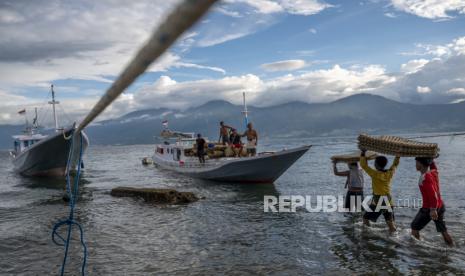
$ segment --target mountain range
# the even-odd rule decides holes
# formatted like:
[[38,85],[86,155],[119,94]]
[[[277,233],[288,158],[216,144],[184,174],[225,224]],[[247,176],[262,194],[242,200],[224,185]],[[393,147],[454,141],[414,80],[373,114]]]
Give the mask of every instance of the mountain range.
[[[268,107],[249,107],[249,120],[253,123],[260,136],[277,137],[300,137],[354,135],[363,132],[374,134],[381,133],[459,131],[465,130],[465,102],[452,104],[432,104],[426,105],[402,103],[371,94],[358,94],[328,103],[314,103],[294,102]],[[243,116],[241,112],[243,107],[224,101],[212,101],[200,106],[181,111],[163,108],[149,109],[132,112],[118,118],[98,122],[87,128],[87,133],[92,144],[127,144],[154,143],[155,139],[163,128],[162,121],[168,120],[170,129],[188,132],[199,132],[212,139],[217,139],[219,122],[223,121],[241,131],[245,129]],[[2,125],[0,129],[0,148],[9,148],[11,143],[11,136],[21,129],[21,126]]]

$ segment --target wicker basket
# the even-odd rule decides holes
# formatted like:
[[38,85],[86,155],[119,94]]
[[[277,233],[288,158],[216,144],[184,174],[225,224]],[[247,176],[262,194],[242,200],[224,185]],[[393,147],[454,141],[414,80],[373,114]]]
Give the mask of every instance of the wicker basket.
[[425,143],[394,136],[385,136],[375,137],[364,134],[360,134],[358,138],[358,143],[359,149],[364,149],[374,151],[380,153],[392,155],[396,155],[404,157],[437,157],[439,152],[438,144],[434,143]]
[[[359,162],[361,153],[360,151],[356,151],[351,153],[339,155],[335,155],[331,157],[331,159],[334,163],[335,162],[354,163]],[[371,151],[367,151],[366,154],[367,159],[370,160],[374,159],[378,156],[377,155],[375,152]]]

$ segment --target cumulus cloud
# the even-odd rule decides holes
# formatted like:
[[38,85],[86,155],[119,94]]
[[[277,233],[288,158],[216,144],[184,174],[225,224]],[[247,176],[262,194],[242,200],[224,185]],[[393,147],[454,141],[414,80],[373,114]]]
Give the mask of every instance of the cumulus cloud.
[[[150,108],[163,107],[178,109],[183,109],[200,105],[212,100],[225,100],[237,104],[241,104],[241,96],[244,91],[248,93],[248,100],[251,104],[259,106],[267,106],[284,103],[291,101],[318,102],[327,102],[362,92],[376,93],[377,90],[393,82],[395,78],[386,73],[383,67],[376,65],[362,66],[350,68],[344,68],[336,65],[331,68],[311,71],[306,73],[295,75],[290,74],[265,80],[253,74],[201,80],[180,82],[166,75],[162,76],[153,83],[144,85],[132,93],[124,93],[98,120],[119,116],[134,110]],[[76,99],[66,99],[60,106],[76,120],[82,119],[85,114],[98,99],[95,95],[84,100]],[[9,109],[2,109],[2,114],[9,114],[13,118],[7,118],[0,115],[0,123],[11,122],[21,123],[21,117],[15,116],[15,112],[25,106],[30,110],[39,103],[20,103],[25,97],[11,99]]]
[[453,17],[453,13],[464,14],[465,12],[465,1],[459,0],[442,0],[438,1],[436,0],[391,0],[392,5],[397,9],[401,11],[416,15],[417,16],[426,18],[431,19],[447,19]]
[[401,71],[408,74],[414,73],[420,70],[423,66],[429,62],[429,60],[423,59],[413,59],[415,60],[411,60],[406,63],[401,65]]
[[377,65],[361,66],[357,68],[343,68],[336,65],[328,69],[316,70],[297,75],[287,75],[265,80],[253,74],[216,79],[178,82],[167,76],[162,76],[154,83],[143,87],[134,93],[131,105],[135,108],[143,108],[164,107],[182,109],[199,105],[211,100],[225,100],[237,104],[241,104],[241,95],[244,91],[248,93],[248,100],[251,104],[259,106],[267,106],[284,103],[291,101],[318,102],[327,102],[362,92],[376,93],[376,90],[393,82],[395,78],[386,73],[384,68]]
[[[412,60],[402,65],[401,69],[403,74],[398,74],[396,82],[384,89],[392,92],[398,95],[398,98],[408,102],[431,103],[448,103],[456,101],[463,98],[462,89],[465,85],[465,50],[465,37],[460,37],[444,45],[431,45],[422,48],[427,50],[430,59],[426,59]],[[433,49],[443,49],[439,53]],[[447,54],[441,54],[443,52]]]
[[290,71],[300,69],[304,67],[305,67],[306,63],[304,60],[296,59],[294,60],[287,60],[279,61],[271,63],[262,64],[260,67],[266,71],[274,72],[275,71]]

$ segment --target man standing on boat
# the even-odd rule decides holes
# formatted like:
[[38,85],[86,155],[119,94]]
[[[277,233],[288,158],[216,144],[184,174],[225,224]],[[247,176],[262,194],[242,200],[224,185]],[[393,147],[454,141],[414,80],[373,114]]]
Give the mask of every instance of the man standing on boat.
[[204,164],[205,162],[205,145],[206,143],[205,139],[203,139],[200,133],[198,134],[197,135],[196,143],[197,149],[197,155],[201,164]]
[[246,144],[247,151],[247,155],[250,156],[255,156],[256,154],[256,149],[258,142],[258,135],[257,131],[253,129],[253,127],[252,123],[248,123],[247,125],[247,129],[243,135],[242,136],[242,137],[246,136],[247,138],[247,146]]
[[239,157],[242,150],[242,146],[241,135],[238,134],[236,129],[232,129],[232,132],[230,136],[230,144],[231,144],[236,157]]
[[220,124],[220,131],[218,143],[219,142],[221,141],[223,145],[229,144],[229,130],[233,128],[232,127],[225,125],[223,121],[221,121]]

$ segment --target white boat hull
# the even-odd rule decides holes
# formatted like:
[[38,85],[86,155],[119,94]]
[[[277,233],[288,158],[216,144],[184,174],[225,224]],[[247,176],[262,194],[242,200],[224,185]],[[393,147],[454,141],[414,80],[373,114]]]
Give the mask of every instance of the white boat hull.
[[169,161],[159,157],[156,153],[153,157],[154,164],[162,168],[178,172],[196,178],[225,182],[248,183],[272,183],[277,179],[304,154],[309,150],[311,146],[304,146],[296,148],[273,153],[262,154],[254,157],[234,158],[224,158],[207,160],[206,164],[201,164],[197,161],[183,162]]

